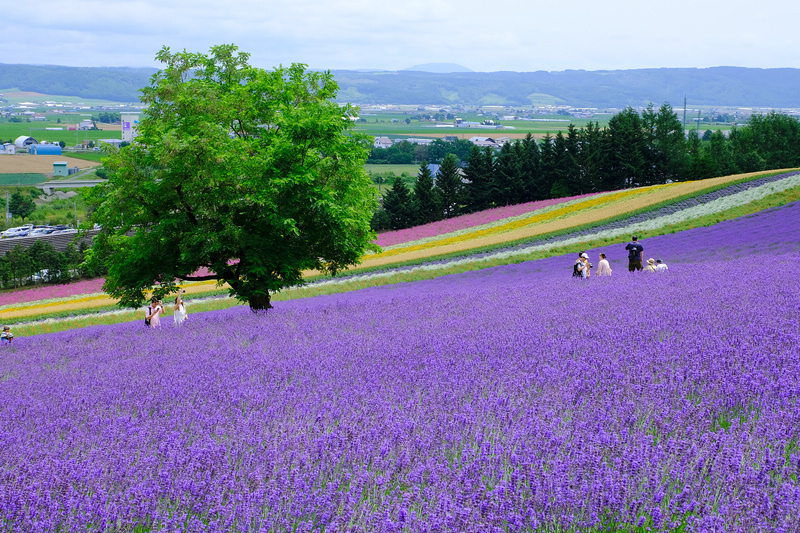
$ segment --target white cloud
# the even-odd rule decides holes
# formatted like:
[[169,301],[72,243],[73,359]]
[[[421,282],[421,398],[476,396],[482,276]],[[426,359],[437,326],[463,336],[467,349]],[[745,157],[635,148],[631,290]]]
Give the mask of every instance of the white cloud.
[[44,0],[31,10],[15,4],[0,17],[0,45],[5,63],[42,63],[84,66],[156,66],[154,55],[165,44],[176,50],[207,51],[214,44],[233,43],[252,54],[252,63],[264,67],[301,61],[315,68],[372,68],[399,69],[426,62],[453,62],[480,71],[512,70],[619,69],[657,67],[703,67],[725,65],[756,67],[800,67],[800,38],[791,24],[798,9],[791,2],[775,1],[753,4],[738,0],[663,1],[613,0],[602,2],[579,0],[558,2],[538,0],[407,0],[400,2],[372,2],[364,0],[242,1],[234,4],[207,0],[191,1],[118,0],[69,3]]

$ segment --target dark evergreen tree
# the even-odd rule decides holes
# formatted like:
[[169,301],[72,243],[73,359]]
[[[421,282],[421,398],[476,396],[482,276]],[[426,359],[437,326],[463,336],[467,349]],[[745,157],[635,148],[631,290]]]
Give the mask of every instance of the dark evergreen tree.
[[540,162],[541,157],[539,145],[529,132],[525,138],[519,141],[519,152],[520,162],[519,167],[520,177],[524,191],[523,203],[532,200],[535,196],[535,186],[540,170]]
[[553,139],[553,155],[552,184],[547,196],[550,198],[568,197],[571,193],[569,182],[570,173],[575,169],[570,155],[568,151],[567,140],[560,130]]
[[683,179],[687,163],[686,141],[683,126],[677,115],[673,110],[669,103],[663,103],[654,118],[653,137],[655,156],[654,161],[655,183],[666,183]]
[[587,126],[579,131],[580,161],[581,182],[582,186],[579,194],[602,191],[605,173],[608,163],[608,156],[605,130],[600,128],[597,122],[589,122]]
[[464,170],[465,180],[465,201],[467,205],[467,212],[480,211],[491,207],[491,190],[494,171],[495,169],[494,152],[489,146],[482,150],[473,144],[467,160],[467,166]]
[[640,186],[644,180],[647,163],[645,152],[647,148],[646,141],[642,128],[642,120],[638,113],[629,107],[611,118],[608,125],[609,163],[603,190],[615,190]]
[[415,204],[416,224],[424,224],[441,219],[441,210],[436,189],[434,187],[434,180],[427,162],[423,161],[414,186],[414,198]]
[[441,204],[442,214],[443,218],[449,218],[460,214],[463,202],[464,192],[458,158],[453,154],[447,154],[443,160],[436,177],[436,186]]
[[578,130],[573,124],[569,124],[566,138],[562,136],[563,155],[561,154],[563,168],[561,172],[563,182],[566,186],[567,192],[561,196],[569,196],[579,194],[586,192],[582,162],[584,157],[583,148]]
[[550,195],[553,185],[557,180],[559,176],[556,166],[557,164],[555,146],[555,139],[548,134],[541,140],[540,151],[540,172],[536,181],[533,187],[534,193],[533,200],[541,200],[550,198]]
[[728,140],[720,129],[710,135],[709,142],[702,144],[705,150],[714,164],[714,176],[720,176],[729,175],[737,173],[730,150]]
[[414,203],[412,193],[401,177],[397,176],[394,180],[391,190],[384,195],[383,204],[383,208],[388,216],[390,229],[404,229],[412,226],[416,218],[414,211]]
[[522,170],[523,158],[523,148],[519,142],[504,144],[497,156],[496,169],[492,186],[492,193],[493,203],[499,206],[510,205],[520,203],[527,199],[527,189]]

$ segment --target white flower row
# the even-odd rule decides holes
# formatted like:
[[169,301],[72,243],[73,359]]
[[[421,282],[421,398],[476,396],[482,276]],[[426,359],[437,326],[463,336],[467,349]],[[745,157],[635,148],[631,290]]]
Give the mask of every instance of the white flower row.
[[[750,203],[776,193],[800,186],[800,175],[792,175],[780,180],[772,182],[679,211],[671,214],[619,228],[611,229],[559,241],[556,246],[561,247],[596,239],[617,237],[660,228],[698,218]],[[553,243],[528,246],[527,248],[503,251],[479,258],[464,258],[440,263],[426,264],[410,268],[401,272],[428,271],[443,269],[458,265],[512,257],[553,248]],[[329,280],[313,284],[316,286],[340,284],[356,281],[394,276],[398,271],[385,271],[350,277],[340,280]]]
[[469,227],[438,235],[405,242],[389,246],[382,247],[382,251],[390,251],[390,250],[434,242],[464,235],[488,229],[523,220],[547,213],[560,208],[569,207],[578,203],[597,198],[619,193],[621,191],[610,191],[551,205],[525,213],[501,219],[483,224]]

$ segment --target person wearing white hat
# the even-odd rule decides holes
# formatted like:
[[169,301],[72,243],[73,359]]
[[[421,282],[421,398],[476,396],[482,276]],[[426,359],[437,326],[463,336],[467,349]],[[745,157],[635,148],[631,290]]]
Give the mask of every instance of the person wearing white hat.
[[647,264],[648,265],[643,268],[643,272],[652,273],[656,272],[656,264],[655,259],[651,258],[647,260]]
[[580,259],[582,266],[580,269],[582,278],[585,279],[590,277],[590,271],[592,266],[589,262],[589,256],[585,252],[580,254]]

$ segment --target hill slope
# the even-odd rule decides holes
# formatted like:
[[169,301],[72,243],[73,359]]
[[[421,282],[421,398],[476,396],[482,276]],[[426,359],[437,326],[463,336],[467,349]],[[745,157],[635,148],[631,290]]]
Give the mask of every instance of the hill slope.
[[[800,107],[800,69],[765,69],[730,67],[703,68],[672,68],[602,71],[571,70],[558,72],[458,72],[438,73],[409,70],[393,72],[332,71],[340,87],[340,100],[360,104],[506,105],[513,106],[530,106],[537,101],[548,100],[578,107],[610,107],[639,106],[669,102],[675,107],[682,106],[684,96],[694,105],[747,106],[775,108]],[[0,64],[0,88],[17,87],[21,90],[60,95],[64,94],[126,102],[138,101],[138,89],[147,85],[150,77],[157,70],[142,68],[89,68]]]

